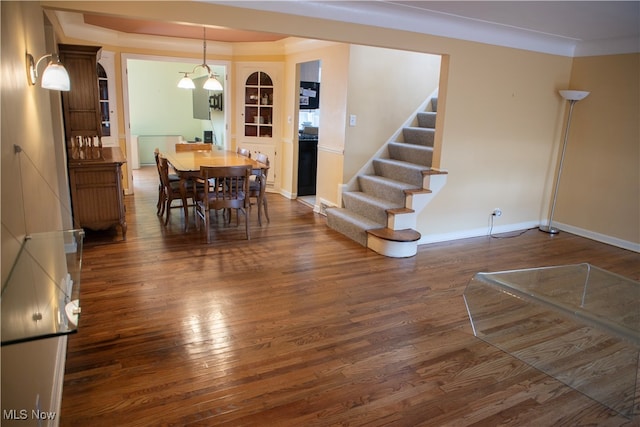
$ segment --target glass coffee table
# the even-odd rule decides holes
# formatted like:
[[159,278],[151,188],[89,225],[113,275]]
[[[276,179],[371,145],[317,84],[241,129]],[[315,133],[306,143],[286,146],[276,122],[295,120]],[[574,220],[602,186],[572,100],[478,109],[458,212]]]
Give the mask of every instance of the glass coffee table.
[[479,338],[514,356],[628,418],[638,414],[640,405],[636,391],[638,378],[640,347],[640,283],[588,264],[576,264],[559,266],[476,274],[465,288],[464,297],[474,334]]

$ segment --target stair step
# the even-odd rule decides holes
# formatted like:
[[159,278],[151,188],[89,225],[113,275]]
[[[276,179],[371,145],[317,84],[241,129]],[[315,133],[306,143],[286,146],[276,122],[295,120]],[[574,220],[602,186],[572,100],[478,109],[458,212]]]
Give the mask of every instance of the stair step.
[[381,228],[387,224],[381,224],[363,216],[343,208],[326,208],[327,222],[328,226],[364,246],[367,247],[367,230]]
[[406,200],[406,191],[415,190],[416,186],[412,184],[403,182],[380,176],[374,175],[362,175],[358,177],[360,189],[363,192],[382,199],[388,200],[398,206],[405,206]]
[[425,128],[431,128],[435,129],[436,125],[436,121],[437,113],[435,112],[419,112],[417,114],[418,126]]
[[434,98],[432,98],[431,101],[432,110],[433,112],[437,112],[438,106],[438,98],[436,97]]
[[425,166],[401,160],[391,159],[380,159],[373,159],[373,165],[376,175],[392,178],[396,180],[409,183],[421,188],[423,185],[423,171],[428,168]]
[[404,207],[403,207],[401,208],[394,208],[387,210],[388,213],[392,215],[396,215],[413,213],[416,212],[412,209]]
[[408,195],[417,195],[426,194],[430,194],[433,192],[429,189],[426,189],[422,188],[424,189],[407,190],[406,193]]
[[392,159],[399,160],[411,163],[423,165],[429,167],[431,166],[433,155],[433,147],[429,147],[404,143],[402,142],[390,142],[388,145],[388,149],[389,155]]
[[426,128],[418,127],[404,127],[403,130],[403,134],[404,142],[408,144],[420,145],[421,146],[433,147],[434,143],[435,133],[435,129]]
[[367,230],[367,233],[373,235],[382,239],[391,241],[400,242],[412,242],[417,241],[421,238],[421,234],[417,231],[412,229],[396,230],[392,230],[388,228],[380,228],[378,229],[373,229]]
[[448,171],[435,168],[428,168],[423,171],[423,175],[444,175],[448,174]]
[[358,191],[356,191],[343,193],[343,203],[345,208],[355,213],[382,224],[387,224],[387,210],[399,208],[403,208],[405,204],[399,205],[388,200],[380,198]]

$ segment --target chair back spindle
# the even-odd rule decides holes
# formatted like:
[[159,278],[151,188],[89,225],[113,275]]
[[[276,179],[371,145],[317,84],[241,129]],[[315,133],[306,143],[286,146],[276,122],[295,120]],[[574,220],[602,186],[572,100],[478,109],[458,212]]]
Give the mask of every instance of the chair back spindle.
[[261,172],[251,184],[249,198],[256,198],[256,203],[258,206],[258,224],[262,226],[262,213],[264,212],[267,222],[270,222],[268,211],[268,205],[266,193],[267,178],[269,166],[270,165],[268,156],[263,153],[259,152],[255,154],[255,160],[259,163],[266,165],[266,168],[261,169]]
[[240,155],[246,157],[251,158],[251,153],[249,149],[238,147],[236,152]]

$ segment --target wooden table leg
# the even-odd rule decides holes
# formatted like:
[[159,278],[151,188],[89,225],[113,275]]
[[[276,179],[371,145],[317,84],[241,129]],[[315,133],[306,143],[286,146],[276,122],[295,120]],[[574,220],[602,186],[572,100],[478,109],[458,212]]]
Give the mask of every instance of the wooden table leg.
[[184,232],[188,231],[189,218],[188,213],[187,196],[186,198],[187,192],[187,188],[186,188],[188,181],[184,175],[180,175],[180,191],[184,214]]

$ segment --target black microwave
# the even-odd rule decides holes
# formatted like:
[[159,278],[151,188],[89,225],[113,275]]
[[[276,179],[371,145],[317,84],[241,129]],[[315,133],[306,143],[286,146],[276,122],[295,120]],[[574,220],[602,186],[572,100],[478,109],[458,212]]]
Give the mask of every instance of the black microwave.
[[300,102],[299,107],[301,110],[308,109],[319,109],[319,97],[320,83],[315,82],[301,81],[300,84]]

